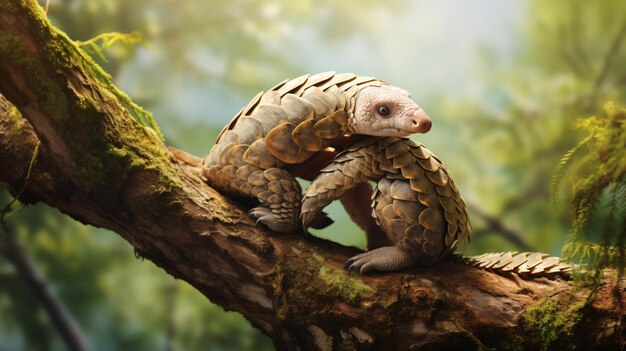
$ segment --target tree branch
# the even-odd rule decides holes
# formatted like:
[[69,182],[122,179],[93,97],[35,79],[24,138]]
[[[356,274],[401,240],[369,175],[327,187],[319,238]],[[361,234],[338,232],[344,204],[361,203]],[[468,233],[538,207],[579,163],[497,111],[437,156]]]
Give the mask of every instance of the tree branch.
[[[0,117],[0,164],[0,183],[15,195],[20,188],[34,145],[41,140],[40,156],[20,200],[28,202],[42,201],[83,222],[113,230],[122,236],[142,255],[178,278],[186,281],[223,308],[240,312],[253,324],[271,337],[278,349],[434,349],[474,349],[485,346],[503,348],[512,344],[529,349],[574,344],[581,348],[596,346],[617,347],[624,338],[624,328],[618,323],[622,315],[617,310],[608,285],[603,285],[593,305],[580,305],[585,298],[565,281],[541,279],[526,281],[513,277],[503,277],[459,264],[447,263],[395,273],[360,276],[346,274],[342,263],[357,250],[318,239],[296,235],[278,235],[256,227],[242,207],[221,195],[197,178],[192,171],[178,164],[155,134],[135,120],[119,97],[113,92],[99,68],[62,33],[50,25],[35,0],[0,0],[0,91],[19,111],[4,102]],[[558,312],[559,318],[574,322],[547,332]],[[586,333],[572,333],[583,327]]]
[[619,27],[604,58],[601,66],[594,82],[593,91],[597,91],[604,82],[615,58],[619,52],[625,36],[626,34],[626,21],[623,21]]

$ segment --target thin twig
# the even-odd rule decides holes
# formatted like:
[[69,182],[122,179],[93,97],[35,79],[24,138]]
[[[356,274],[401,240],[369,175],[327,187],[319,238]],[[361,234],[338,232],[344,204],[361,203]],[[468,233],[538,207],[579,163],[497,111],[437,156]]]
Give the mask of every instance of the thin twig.
[[604,58],[601,68],[597,76],[593,86],[592,90],[589,94],[590,97],[594,97],[600,87],[604,82],[608,74],[610,68],[621,47],[624,37],[626,34],[626,21],[623,21],[618,31],[612,41],[608,51]]
[[140,32],[125,33],[119,32],[106,32],[84,41],[74,40],[80,47],[84,47],[97,44],[98,40],[102,42],[101,46],[104,48],[110,47],[117,42],[126,42],[129,44],[143,43],[143,39]]
[[532,252],[537,250],[524,240],[522,234],[508,227],[498,218],[488,213],[476,206],[470,206],[471,210],[482,219],[486,222],[486,226],[482,228],[473,231],[472,233],[474,237],[490,233],[498,234],[522,250]]
[[12,204],[16,202],[28,185],[33,168],[39,153],[40,145],[40,141],[38,141],[35,147],[21,188],[11,201],[0,210],[0,234],[4,233],[2,240],[1,253],[13,264],[21,276],[26,282],[35,296],[39,299],[54,325],[58,330],[69,349],[73,351],[81,351],[88,350],[86,342],[81,331],[74,320],[65,308],[63,304],[54,293],[50,285],[23,248],[16,234],[10,230],[5,220],[6,214],[10,212]]
[[33,154],[30,161],[24,181],[22,186],[18,192],[8,204],[3,207],[0,211],[0,221],[4,219],[5,215],[10,212],[10,208],[18,199],[21,195],[25,189],[30,179],[33,167],[36,161],[39,151],[41,142],[37,140],[37,143],[34,149]]
[[80,329],[75,321],[66,309],[63,303],[54,293],[50,285],[45,279],[43,275],[37,268],[24,249],[15,233],[10,230],[4,220],[0,220],[0,228],[5,234],[3,240],[6,246],[3,253],[11,262],[34,294],[42,304],[54,326],[60,334],[70,351],[83,351],[88,350],[86,341]]

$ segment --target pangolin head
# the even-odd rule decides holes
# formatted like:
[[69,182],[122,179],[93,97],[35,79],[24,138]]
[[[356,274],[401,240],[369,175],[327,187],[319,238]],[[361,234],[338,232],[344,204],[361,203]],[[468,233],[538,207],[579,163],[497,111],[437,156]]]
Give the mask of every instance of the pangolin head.
[[413,101],[407,91],[390,85],[366,86],[356,94],[352,114],[348,122],[348,128],[351,133],[378,136],[395,136],[404,137],[416,133],[427,133],[431,127],[431,120],[428,114]]

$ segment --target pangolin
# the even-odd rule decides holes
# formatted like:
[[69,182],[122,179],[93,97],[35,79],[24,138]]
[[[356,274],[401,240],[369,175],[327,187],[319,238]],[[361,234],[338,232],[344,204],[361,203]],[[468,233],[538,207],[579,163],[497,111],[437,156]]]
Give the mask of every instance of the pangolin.
[[[468,239],[468,221],[464,203],[449,173],[432,153],[421,145],[403,138],[411,134],[429,132],[431,125],[429,115],[413,101],[407,92],[375,78],[328,72],[284,81],[268,91],[257,94],[220,133],[214,146],[202,163],[202,173],[210,184],[221,191],[258,200],[258,205],[249,212],[251,216],[274,231],[287,233],[296,230],[300,218],[302,226],[325,226],[328,222],[315,223],[321,218],[321,210],[334,199],[341,198],[352,219],[366,231],[370,251],[351,258],[347,263],[348,269],[357,269],[362,273],[372,270],[393,271],[417,265],[429,265],[452,255],[456,245]],[[566,272],[569,268],[554,257],[546,258],[546,254],[505,252],[472,257],[453,256],[455,260],[486,269],[536,274]],[[303,199],[297,176],[313,180]],[[368,180],[378,182],[376,192],[372,193]],[[372,197],[372,217],[368,203],[370,193]]]
[[425,133],[431,128],[431,121],[427,113],[410,98],[408,92],[376,78],[327,72],[311,76],[307,75],[282,82],[266,92],[260,92],[248,103],[220,133],[215,144],[203,162],[203,175],[210,184],[221,191],[258,200],[258,205],[249,212],[251,216],[274,231],[288,233],[298,228],[302,190],[295,176],[312,179],[322,167],[358,135],[383,136],[407,136],[414,133]]
[[371,198],[371,213],[386,235],[387,245],[369,246],[370,251],[352,257],[346,263],[348,270],[358,270],[362,274],[372,270],[385,271],[394,271],[416,266],[425,266],[449,258],[481,268],[504,272],[514,272],[520,275],[538,275],[568,272],[572,268],[557,258],[538,253],[525,253],[517,254],[513,252],[495,253],[472,257],[453,256],[454,247],[469,240],[468,219],[465,204],[449,172],[440,160],[421,144],[405,138],[395,137],[364,137],[350,145],[322,170],[307,189],[302,199],[301,218],[304,228],[328,204],[360,184],[370,181],[377,181],[377,187]]

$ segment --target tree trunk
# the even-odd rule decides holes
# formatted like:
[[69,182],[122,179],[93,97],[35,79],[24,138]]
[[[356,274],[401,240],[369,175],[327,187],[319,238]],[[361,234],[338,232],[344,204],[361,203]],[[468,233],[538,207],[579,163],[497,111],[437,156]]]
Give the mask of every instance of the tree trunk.
[[113,86],[108,76],[65,35],[51,25],[35,0],[0,0],[0,91],[8,100],[0,100],[0,183],[15,195],[21,189],[35,144],[41,140],[41,148],[28,184],[19,199],[25,202],[43,201],[79,221],[116,231],[142,255],[178,278],[186,281],[225,309],[237,311],[274,340],[277,349],[482,349],[540,349],[545,347],[618,348],[624,343],[623,281],[616,290],[603,284],[592,303],[585,304],[586,290],[574,290],[570,283],[559,279],[522,280],[515,277],[504,277],[452,262],[388,274],[347,275],[342,263],[357,250],[302,235],[279,235],[255,226],[242,206],[223,196],[198,179],[192,169],[180,166],[156,134],[133,119],[131,101]]

